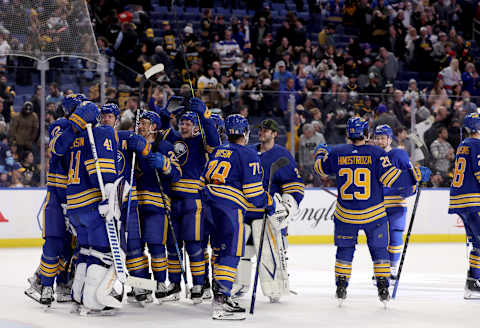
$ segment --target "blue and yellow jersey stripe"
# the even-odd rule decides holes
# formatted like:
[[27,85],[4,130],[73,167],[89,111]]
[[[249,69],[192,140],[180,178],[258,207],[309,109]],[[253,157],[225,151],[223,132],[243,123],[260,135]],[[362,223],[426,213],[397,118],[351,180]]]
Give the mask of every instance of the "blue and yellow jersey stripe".
[[402,171],[397,168],[393,166],[385,172],[380,178],[380,182],[386,187],[392,187],[393,184],[398,178],[401,174]]
[[178,181],[171,184],[171,190],[178,193],[197,194],[201,190],[202,190],[204,186],[204,182],[200,179],[188,179],[182,178],[178,180]]
[[165,208],[164,202],[163,199],[165,199],[167,207],[167,209],[170,209],[171,203],[170,198],[166,195],[164,193],[163,198],[161,193],[147,190],[138,190],[137,193],[138,204],[142,206],[150,205],[153,206],[161,208]]
[[384,196],[384,204],[385,208],[400,207],[407,207],[407,202],[404,197],[397,195],[393,195],[391,196]]
[[[113,159],[103,158],[99,158],[98,160],[100,168],[101,173],[106,173],[117,174],[115,162]],[[85,161],[85,165],[88,173],[90,175],[96,174],[96,168],[95,161],[94,159],[90,159]]]
[[242,187],[243,193],[247,199],[249,198],[253,198],[261,195],[265,192],[263,187],[262,180],[257,182],[243,185]]
[[84,130],[86,127],[87,123],[84,119],[77,115],[77,114],[74,113],[70,115],[69,120],[70,120],[75,123]]
[[101,201],[102,198],[100,190],[97,188],[92,188],[75,194],[67,195],[67,209],[71,210],[72,209],[76,209],[84,207],[97,202]]
[[48,173],[47,176],[47,186],[52,187],[60,188],[65,189],[67,188],[68,177],[65,175],[60,174]]
[[450,200],[449,209],[465,208],[472,207],[479,207],[480,205],[480,193],[470,193],[468,194],[462,194],[454,196],[450,196]]
[[206,186],[211,195],[233,202],[241,207],[246,210],[250,206],[246,199],[243,193],[238,189],[231,186],[223,185],[219,185],[209,184]]
[[317,158],[315,161],[314,168],[315,172],[321,176],[327,176],[327,175],[324,171],[322,167],[322,163],[324,159],[325,158]]
[[416,182],[420,182],[421,180],[421,176],[422,178],[421,172],[419,168],[420,167],[413,167],[412,170],[413,174],[415,178]]
[[343,222],[353,224],[364,224],[372,222],[386,216],[385,206],[383,202],[368,208],[361,210],[351,210],[343,208],[337,201],[336,208],[334,214],[337,219]]
[[284,193],[291,194],[298,193],[302,195],[304,195],[304,192],[305,186],[303,183],[299,182],[292,182],[284,184],[281,187],[282,191],[282,195]]
[[[133,186],[131,189],[131,201],[138,200],[138,193],[136,189],[136,186]],[[128,193],[123,197],[122,202],[123,203],[129,202],[128,201]]]

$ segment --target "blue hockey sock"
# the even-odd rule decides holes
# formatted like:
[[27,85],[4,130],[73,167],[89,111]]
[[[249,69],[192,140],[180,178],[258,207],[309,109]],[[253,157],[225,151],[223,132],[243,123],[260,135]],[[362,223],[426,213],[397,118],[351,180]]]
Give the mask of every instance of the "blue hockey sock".
[[399,230],[392,230],[394,231],[390,231],[390,242],[388,248],[389,258],[392,265],[393,267],[393,263],[398,263],[399,260],[401,255],[403,244],[403,231]]
[[205,266],[203,249],[201,247],[201,242],[197,241],[194,242],[190,241],[186,243],[186,250],[189,256],[191,275],[192,273],[192,279],[193,285],[203,285],[205,277]]
[[148,257],[143,253],[141,249],[138,249],[127,253],[126,260],[126,265],[127,269],[132,276],[136,277],[145,278],[149,278],[148,265]]
[[42,255],[40,264],[40,268],[39,272],[42,285],[47,286],[53,286],[54,280],[58,272],[59,264],[59,257],[63,244],[62,238],[54,237],[46,237],[43,247]]
[[161,282],[166,282],[167,264],[167,260],[165,250],[165,246],[161,244],[148,244],[151,256],[151,265],[154,277],[156,281]]
[[480,250],[474,249],[470,252],[469,260],[470,266],[470,271],[469,275],[471,278],[480,279]]
[[355,247],[337,247],[336,257],[335,270],[336,282],[339,276],[345,276],[348,282],[350,278],[352,270],[352,263],[355,250]]
[[236,277],[238,264],[241,257],[233,256],[224,256],[220,255],[216,260],[216,264],[214,270],[214,278],[217,283],[219,287],[219,291],[223,294],[229,296],[234,282]]

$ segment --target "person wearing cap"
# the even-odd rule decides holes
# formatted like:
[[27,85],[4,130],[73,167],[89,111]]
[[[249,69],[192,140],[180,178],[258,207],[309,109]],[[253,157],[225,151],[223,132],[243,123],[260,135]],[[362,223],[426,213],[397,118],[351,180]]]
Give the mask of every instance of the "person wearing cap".
[[[304,195],[304,184],[294,159],[286,148],[274,143],[280,129],[278,123],[272,119],[265,119],[259,124],[258,136],[260,142],[248,146],[258,154],[263,172],[263,188],[268,191],[269,185],[270,168],[275,161],[282,157],[287,157],[289,164],[278,170],[275,174],[269,190],[271,195],[278,194],[282,197],[275,196],[276,201],[278,200],[288,208],[287,219],[294,216]],[[253,238],[246,240],[245,256],[241,259],[238,269],[236,281],[232,290],[232,296],[240,296],[247,293],[250,285],[252,266],[251,258],[256,254],[254,247],[258,249],[259,237],[261,222],[265,209],[249,206],[243,222],[251,229]],[[288,281],[283,280],[279,270],[272,275],[267,272],[267,268],[272,266],[272,258],[278,259],[276,252],[279,248],[286,251],[286,228],[279,230],[275,224],[268,224],[272,229],[270,235],[274,235],[276,240],[276,247],[270,248],[263,253],[262,260],[263,265],[259,273],[260,282],[263,293],[272,302],[278,302],[282,295],[289,295],[284,286],[288,286]]]
[[23,106],[19,114],[13,117],[10,126],[10,143],[14,142],[18,145],[19,153],[26,149],[31,149],[37,137],[39,126],[39,119],[36,113],[33,112],[33,105],[30,101],[26,101]]
[[376,109],[376,118],[373,123],[373,130],[375,130],[377,126],[383,125],[387,125],[391,127],[394,131],[399,127],[401,126],[401,124],[395,115],[394,115],[390,112],[385,104],[381,103],[380,103]]
[[285,88],[286,88],[286,83],[289,78],[295,78],[294,74],[289,71],[286,70],[286,66],[285,61],[281,60],[279,61],[278,61],[276,65],[276,69],[273,75],[273,80],[278,80],[280,84],[280,89]]
[[170,59],[170,60],[174,60],[177,54],[176,43],[176,37],[174,32],[171,28],[169,21],[166,20],[162,22],[163,31],[162,34],[162,44],[163,48],[168,55]]

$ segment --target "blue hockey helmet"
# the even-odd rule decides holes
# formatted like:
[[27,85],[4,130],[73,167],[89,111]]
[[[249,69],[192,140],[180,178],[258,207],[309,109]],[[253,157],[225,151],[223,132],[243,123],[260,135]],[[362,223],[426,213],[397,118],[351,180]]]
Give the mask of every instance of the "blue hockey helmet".
[[351,139],[360,138],[364,137],[365,136],[365,132],[368,131],[368,121],[360,117],[353,117],[348,120],[347,125],[347,137]]
[[476,113],[470,113],[472,114],[468,114],[464,119],[464,127],[466,128],[472,133],[480,132],[480,114]]
[[198,126],[198,118],[197,114],[191,111],[187,111],[181,116],[180,121],[187,120],[191,121],[192,122],[194,126]]
[[140,115],[140,119],[145,119],[149,120],[152,124],[156,124],[157,125],[157,129],[160,129],[161,124],[161,120],[159,114],[153,111],[145,111]]
[[381,125],[377,126],[374,132],[374,134],[375,136],[380,135],[385,135],[388,137],[393,137],[393,132],[390,126],[386,124],[385,125]]
[[64,97],[62,102],[62,106],[64,109],[66,115],[70,114],[75,110],[77,106],[83,102],[88,100],[86,96],[82,94],[71,94]]
[[245,135],[243,134],[249,131],[249,126],[248,121],[246,118],[239,114],[232,114],[227,117],[225,121],[225,127],[227,135]]
[[120,114],[120,111],[118,106],[114,103],[107,103],[103,105],[102,105],[100,109],[100,114],[114,114],[116,118],[118,118]]

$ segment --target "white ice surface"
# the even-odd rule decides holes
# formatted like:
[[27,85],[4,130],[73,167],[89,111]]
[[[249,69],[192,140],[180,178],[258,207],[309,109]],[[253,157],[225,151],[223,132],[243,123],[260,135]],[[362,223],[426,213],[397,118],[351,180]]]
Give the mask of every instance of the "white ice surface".
[[[194,306],[184,299],[177,303],[154,305],[146,309],[139,308],[126,304],[119,315],[115,317],[87,318],[69,313],[70,305],[56,304],[47,313],[39,305],[22,294],[26,286],[26,278],[33,273],[39,262],[40,249],[1,249],[0,256],[2,267],[0,274],[0,327],[16,328],[33,327],[62,327],[69,328],[84,327],[127,328],[148,327],[191,327],[195,328],[218,327],[341,327],[355,328],[360,327],[400,327],[404,328],[419,327],[474,327],[479,323],[480,301],[467,301],[462,299],[467,267],[465,244],[413,244],[409,247],[396,300],[391,301],[386,310],[376,297],[376,288],[371,284],[372,265],[366,245],[361,245],[357,248],[347,299],[340,309],[334,297],[334,264],[335,247],[330,245],[291,246],[289,250],[291,279],[291,289],[299,293],[285,298],[279,304],[269,304],[259,290],[254,316],[239,322],[213,321],[210,317],[210,302]],[[249,296],[241,301],[246,305],[251,301]]]

